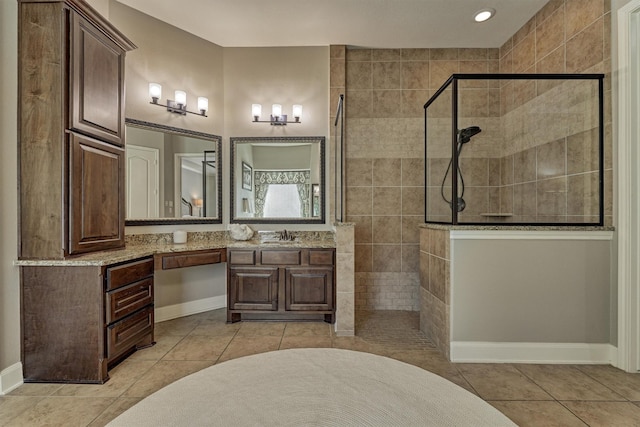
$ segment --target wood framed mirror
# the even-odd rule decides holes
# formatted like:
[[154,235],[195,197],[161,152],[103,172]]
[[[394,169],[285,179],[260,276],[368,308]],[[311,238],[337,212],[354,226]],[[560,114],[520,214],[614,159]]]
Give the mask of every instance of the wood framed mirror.
[[230,182],[231,186],[230,223],[325,223],[325,137],[231,137],[230,141],[231,145]]
[[222,223],[222,187],[221,136],[194,131],[126,118],[126,159],[125,163],[126,225],[152,225]]

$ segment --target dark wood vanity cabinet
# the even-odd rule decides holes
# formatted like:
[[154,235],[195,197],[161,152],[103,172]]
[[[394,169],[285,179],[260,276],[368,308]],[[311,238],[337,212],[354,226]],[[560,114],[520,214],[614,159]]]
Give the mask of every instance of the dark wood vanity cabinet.
[[136,46],[82,0],[19,0],[18,8],[19,32],[19,95],[18,110],[19,132],[19,189],[20,231],[19,258],[24,259],[63,259],[70,255],[124,246],[124,157],[124,54]]
[[312,319],[323,318],[326,322],[335,323],[335,250],[322,248],[242,249],[229,248],[227,256],[228,303],[227,312],[227,322],[235,322],[241,320],[244,314],[246,318],[257,319]]
[[106,266],[22,266],[22,352],[24,382],[35,382],[104,383],[108,378],[108,368],[138,348],[153,344],[154,336],[153,271],[153,257],[149,257]]

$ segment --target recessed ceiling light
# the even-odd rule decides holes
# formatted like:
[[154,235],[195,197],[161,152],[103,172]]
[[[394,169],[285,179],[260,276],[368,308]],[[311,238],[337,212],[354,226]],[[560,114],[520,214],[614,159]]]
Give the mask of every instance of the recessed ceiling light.
[[474,20],[477,22],[482,22],[486,21],[495,15],[495,10],[490,8],[486,8],[479,11],[474,14]]

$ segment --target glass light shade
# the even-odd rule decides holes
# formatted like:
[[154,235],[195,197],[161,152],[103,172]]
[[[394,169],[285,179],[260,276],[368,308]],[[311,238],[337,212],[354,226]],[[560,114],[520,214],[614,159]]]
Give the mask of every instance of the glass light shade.
[[280,117],[282,114],[282,106],[279,104],[273,104],[272,107],[272,116],[276,117]]
[[294,104],[292,110],[292,114],[294,118],[301,118],[302,114],[302,105],[296,104]]
[[261,115],[261,111],[262,109],[261,104],[252,104],[252,115],[254,118],[262,116]]
[[186,105],[186,92],[178,90],[176,90],[175,93],[175,100],[176,104]]
[[197,106],[198,104],[198,110],[201,111],[205,111],[205,113],[208,109],[208,98],[204,97],[198,97]]
[[152,98],[161,98],[162,90],[162,88],[160,84],[154,83],[149,83],[149,96]]

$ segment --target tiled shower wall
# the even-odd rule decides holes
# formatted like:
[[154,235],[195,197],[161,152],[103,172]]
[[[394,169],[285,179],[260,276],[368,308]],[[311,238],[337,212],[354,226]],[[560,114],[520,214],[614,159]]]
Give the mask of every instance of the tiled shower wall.
[[[356,309],[377,309],[420,310],[419,255],[419,226],[423,221],[424,104],[452,73],[603,73],[607,75],[605,87],[605,223],[612,223],[612,201],[610,43],[610,0],[551,0],[527,23],[498,49],[345,49],[344,58],[331,58],[332,77],[344,69],[344,87],[346,111],[346,171],[347,175],[346,220],[355,224]],[[543,151],[548,149],[555,156],[560,148],[566,155],[576,148],[569,136],[561,145],[553,140],[545,141],[546,147],[520,147],[520,151],[504,151],[485,148],[480,156],[463,161],[477,163],[471,169],[486,171],[487,189],[487,209],[507,211],[510,202],[514,212],[525,207],[516,204],[537,197],[538,187],[525,182],[517,182],[515,175],[510,183],[506,167],[519,156],[532,155],[525,150]],[[541,87],[533,92],[530,86],[513,84],[499,87],[500,99],[496,100],[495,91],[486,98],[487,112],[478,114],[491,121],[493,116],[506,116],[547,88]],[[590,170],[571,170],[578,167],[576,162],[565,160],[567,174],[583,180],[583,185],[592,185]],[[568,208],[566,213],[579,212],[579,216],[590,216],[594,206],[586,206],[582,197],[573,211]],[[482,134],[498,127],[488,124]],[[332,98],[337,90],[332,82]],[[591,160],[583,156],[587,166]],[[432,175],[428,164],[427,174]]]
[[419,310],[419,225],[424,222],[424,104],[452,73],[496,73],[499,66],[498,49],[346,49],[346,97],[347,221],[355,223],[356,308],[372,309]]

